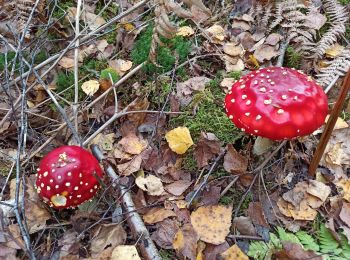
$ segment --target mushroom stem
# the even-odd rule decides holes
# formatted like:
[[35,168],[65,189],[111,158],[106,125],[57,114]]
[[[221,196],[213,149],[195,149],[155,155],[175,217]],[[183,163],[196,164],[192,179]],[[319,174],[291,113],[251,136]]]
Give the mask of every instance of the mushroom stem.
[[321,137],[309,167],[309,175],[314,176],[317,168],[324,152],[329,140],[335,125],[338,117],[345,102],[346,96],[350,89],[350,70],[348,70],[348,71],[342,85],[340,94],[333,108],[324,130]]
[[[138,214],[134,204],[128,187],[119,183],[116,187],[122,196],[123,207],[128,217],[127,218],[128,223],[130,226],[133,233],[134,239],[140,239],[140,248],[144,259],[151,260],[160,260],[162,259],[154,243],[153,242],[147,229],[139,214]],[[91,145],[91,150],[96,159],[103,163],[105,171],[112,179],[112,181],[118,183],[119,177],[105,159],[102,152],[97,145]]]

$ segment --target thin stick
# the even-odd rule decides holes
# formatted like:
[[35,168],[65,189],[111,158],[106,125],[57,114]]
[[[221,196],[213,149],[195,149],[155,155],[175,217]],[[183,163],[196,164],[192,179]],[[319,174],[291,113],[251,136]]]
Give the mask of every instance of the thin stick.
[[309,167],[309,175],[313,177],[315,176],[316,170],[318,166],[330,138],[338,117],[340,113],[345,102],[346,97],[350,89],[350,69],[347,73],[342,85],[341,91],[335,104],[330,115],[317,147],[316,148],[315,152]]
[[[124,210],[127,215],[127,221],[132,231],[134,239],[139,241],[140,249],[143,259],[152,260],[160,260],[162,259],[154,243],[153,242],[147,229],[139,214],[137,212],[130,193],[127,186],[120,184],[115,186],[123,196],[121,197]],[[91,145],[91,150],[93,154],[98,160],[104,164],[105,172],[111,177],[114,182],[118,183],[119,177],[115,172],[113,168],[106,162],[102,152],[97,145]]]

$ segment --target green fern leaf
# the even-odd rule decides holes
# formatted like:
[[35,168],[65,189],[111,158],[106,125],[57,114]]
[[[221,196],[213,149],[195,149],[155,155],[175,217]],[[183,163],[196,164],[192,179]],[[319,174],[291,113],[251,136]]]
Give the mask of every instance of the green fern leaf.
[[333,255],[338,255],[341,253],[341,249],[339,248],[339,244],[337,240],[334,238],[332,234],[324,224],[322,224],[320,225],[319,236],[320,252],[325,253],[330,253]]
[[262,241],[253,241],[255,242],[251,242],[249,246],[249,250],[247,253],[247,255],[257,260],[264,260],[264,259],[266,255],[269,251],[270,249],[266,243]]
[[350,259],[350,246],[348,240],[344,234],[339,235],[341,236],[341,243],[340,241],[342,250],[342,256],[346,258],[346,259]]
[[280,240],[285,241],[287,241],[301,245],[302,245],[300,241],[297,236],[292,233],[288,232],[286,232],[283,228],[279,227],[277,227],[277,230]]
[[275,234],[271,233],[270,234],[270,240],[268,245],[271,249],[272,248],[282,249],[282,245],[281,241]]
[[316,243],[314,238],[306,232],[304,231],[298,231],[296,234],[296,235],[305,249],[308,250],[312,250],[316,252],[318,252],[320,249],[318,244]]

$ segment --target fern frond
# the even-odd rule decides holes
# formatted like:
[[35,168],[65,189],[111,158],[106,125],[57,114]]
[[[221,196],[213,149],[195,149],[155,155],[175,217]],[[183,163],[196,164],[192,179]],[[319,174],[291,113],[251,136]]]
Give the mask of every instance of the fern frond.
[[292,233],[288,232],[286,232],[283,228],[279,227],[277,228],[277,232],[279,236],[279,238],[283,241],[287,241],[298,244],[302,245],[301,244],[301,243],[297,236]]
[[341,248],[339,248],[339,244],[338,242],[333,236],[329,229],[323,224],[322,225],[321,223],[320,228],[318,235],[320,247],[320,251],[323,253],[328,253],[332,254],[337,255],[341,252]]
[[316,252],[320,251],[319,250],[319,245],[316,243],[314,238],[306,232],[304,231],[298,231],[296,234],[296,235],[305,249],[308,250],[312,250]]

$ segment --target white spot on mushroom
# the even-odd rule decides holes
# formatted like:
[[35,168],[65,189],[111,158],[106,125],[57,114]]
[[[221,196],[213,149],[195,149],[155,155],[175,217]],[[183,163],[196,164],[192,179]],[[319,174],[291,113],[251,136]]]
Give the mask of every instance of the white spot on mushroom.
[[41,189],[38,188],[37,191],[38,195],[41,191]]
[[73,174],[70,172],[68,172],[67,175],[70,176]]
[[263,117],[261,115],[257,115],[256,118],[257,121],[261,119]]
[[83,183],[84,182],[80,181],[80,185],[83,185]]
[[301,132],[300,131],[300,129],[297,129],[297,133]]
[[271,80],[270,84],[273,85],[276,83],[272,81]]
[[88,183],[85,183],[85,186],[88,186]]
[[55,167],[55,164],[51,164],[52,167]]
[[258,81],[256,80],[252,83],[256,85],[257,83],[258,85]]
[[259,89],[259,91],[265,93],[266,92],[266,88],[264,87],[263,87]]
[[239,82],[242,82],[243,80],[244,79],[240,79]]
[[247,95],[242,95],[242,98],[243,100],[247,98]]
[[283,114],[284,112],[284,110],[282,109],[278,109],[277,113],[279,114]]
[[91,194],[93,191],[93,189],[90,189]]
[[97,189],[99,187],[96,185],[94,185],[94,189]]
[[61,179],[62,178],[61,175],[57,175],[59,176],[56,178]]
[[293,90],[289,88],[288,91],[292,92],[291,91]]
[[266,81],[270,82],[273,80],[269,79]]
[[241,131],[245,132],[245,129],[243,128],[241,128]]
[[240,88],[243,89],[245,88],[245,85],[241,85]]
[[49,183],[53,183],[53,179],[48,180],[51,182]]
[[250,112],[246,112],[245,114],[246,116],[250,116]]
[[275,92],[273,90],[269,90],[270,94],[271,93]]
[[260,80],[261,83],[265,82],[264,81],[264,79]]
[[39,172],[40,170],[40,168],[35,169]]
[[281,99],[282,98],[284,100],[288,99],[287,98],[287,95],[282,95]]
[[66,182],[65,185],[65,186],[69,187],[71,185],[70,182]]
[[233,115],[229,115],[229,119],[233,119]]
[[41,179],[42,177],[41,173],[40,175],[39,173],[38,178]]
[[233,99],[232,97],[231,102],[234,103],[235,101],[234,97]]
[[258,130],[254,130],[255,133],[258,133]]
[[76,168],[79,167],[75,165],[72,167]]
[[46,170],[43,174],[44,177],[48,176],[48,172]]
[[47,190],[51,190],[51,187],[49,186],[47,186]]
[[296,101],[298,98],[297,96],[294,96],[293,99],[294,100]]
[[229,109],[225,108],[226,113],[229,111],[227,110]]
[[248,99],[246,102],[246,105],[250,105],[251,103],[250,99],[249,101]]
[[74,190],[78,190],[79,188],[80,187],[76,186],[75,185]]
[[293,70],[297,70],[295,68],[291,68]]
[[39,185],[43,188],[45,186],[44,183],[42,183]]
[[77,198],[81,198],[81,197],[80,193],[78,196],[77,194]]
[[270,72],[272,70],[268,69],[267,68],[267,72]]
[[287,72],[285,71],[282,72],[283,75],[287,75]]
[[52,172],[55,172],[55,169],[52,169]]
[[269,78],[271,77],[267,75],[266,78],[270,79]]
[[267,105],[271,104],[272,102],[272,100],[270,99],[266,99],[268,100],[264,100],[264,104]]
[[72,199],[72,196],[69,196],[69,199]]
[[58,189],[59,187],[59,185],[55,185],[55,188]]
[[232,94],[232,91],[227,92],[230,94]]
[[261,77],[265,77],[265,74],[261,73]]
[[73,157],[72,162],[76,162],[76,158],[75,160]]

